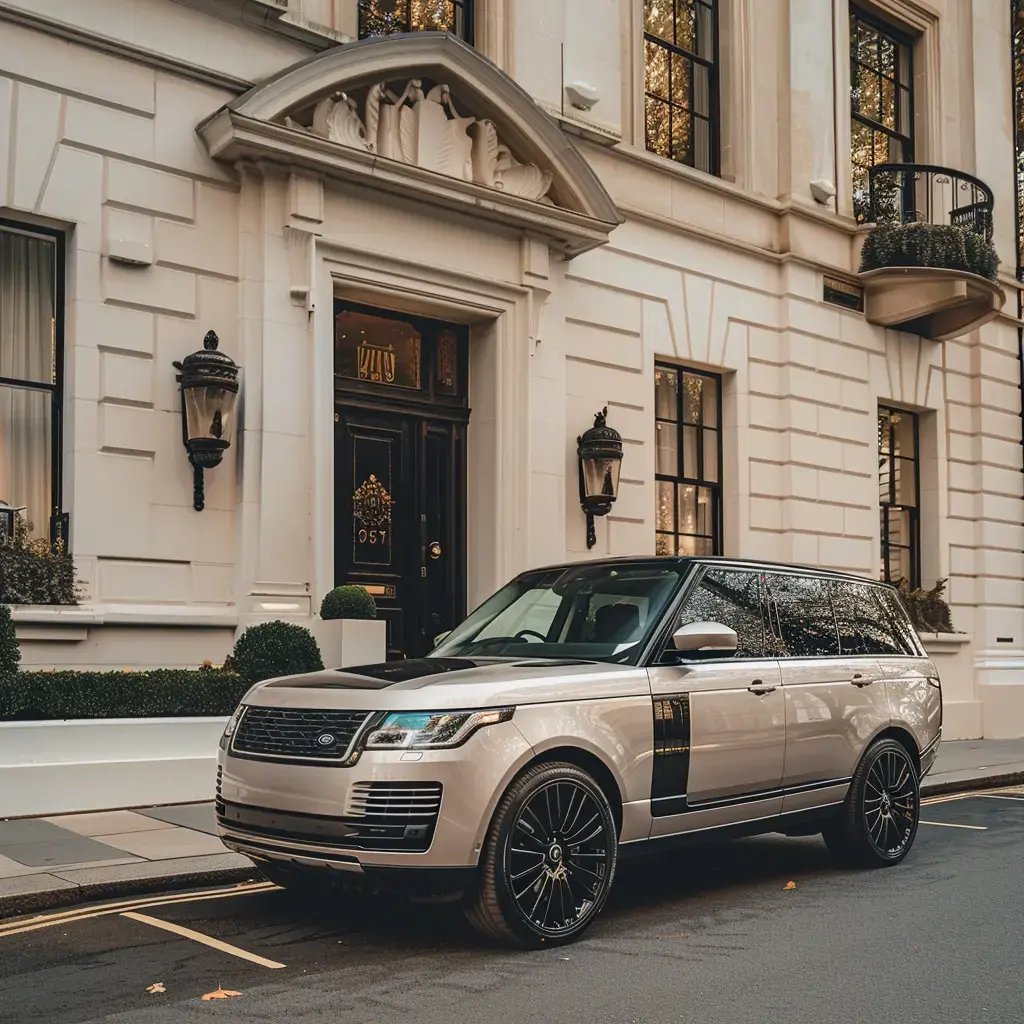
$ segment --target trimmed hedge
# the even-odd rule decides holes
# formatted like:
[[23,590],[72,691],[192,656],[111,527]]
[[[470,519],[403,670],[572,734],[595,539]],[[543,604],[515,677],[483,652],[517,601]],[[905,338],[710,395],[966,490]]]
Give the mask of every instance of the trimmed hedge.
[[862,250],[860,272],[884,268],[923,267],[956,270],[972,273],[994,280],[998,275],[999,258],[991,242],[982,235],[958,226],[913,223],[896,225],[881,225],[873,229],[866,239]]
[[377,618],[376,603],[365,588],[353,585],[341,585],[329,592],[323,599],[319,616],[324,620],[355,619],[364,620]]
[[47,539],[32,536],[32,524],[19,514],[15,518],[14,534],[0,544],[0,601],[10,604],[72,605],[78,604],[78,583],[73,559],[62,541],[52,547]]
[[21,656],[20,649],[10,609],[5,605],[0,604],[0,676],[6,677],[16,672],[19,668]]
[[0,720],[15,721],[115,718],[226,716],[234,711],[250,684],[235,673],[216,669],[162,669],[150,671],[100,672],[78,671],[23,671],[0,677]]

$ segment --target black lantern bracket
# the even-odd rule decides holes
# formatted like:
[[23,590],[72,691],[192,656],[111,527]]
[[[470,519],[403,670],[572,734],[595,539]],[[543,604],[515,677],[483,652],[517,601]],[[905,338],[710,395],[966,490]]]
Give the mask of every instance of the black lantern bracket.
[[607,425],[607,406],[594,416],[594,425],[577,439],[577,446],[580,504],[586,518],[588,550],[597,544],[595,517],[607,515],[616,499],[623,451],[622,438],[618,431]]
[[224,453],[230,446],[239,386],[238,380],[239,366],[226,354],[218,351],[219,337],[212,329],[205,334],[202,350],[192,353],[180,362],[174,361],[181,398],[183,442],[193,469],[193,508],[201,512],[205,506],[204,471],[216,467],[222,460]]

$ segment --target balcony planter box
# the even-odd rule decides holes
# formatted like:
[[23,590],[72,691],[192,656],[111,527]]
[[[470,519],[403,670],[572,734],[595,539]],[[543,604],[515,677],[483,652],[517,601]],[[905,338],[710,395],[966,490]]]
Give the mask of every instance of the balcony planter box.
[[942,685],[943,711],[943,740],[982,738],[982,704],[976,693],[975,682],[975,669],[972,653],[972,635],[964,633],[919,633],[920,637],[929,656],[936,666]]
[[217,748],[227,719],[223,717],[184,718],[86,719],[62,721],[28,721],[0,722],[0,818],[19,816],[116,809],[135,806],[211,800],[214,793]]
[[937,341],[960,336],[979,327],[997,316],[1005,301],[1005,293],[999,285],[983,276],[959,270],[925,267],[886,267],[862,272],[859,276],[864,289],[865,315],[870,322],[887,327],[913,332]]
[[330,668],[382,663],[386,660],[386,621],[377,619],[324,619],[317,618],[309,625],[319,645],[324,666]]

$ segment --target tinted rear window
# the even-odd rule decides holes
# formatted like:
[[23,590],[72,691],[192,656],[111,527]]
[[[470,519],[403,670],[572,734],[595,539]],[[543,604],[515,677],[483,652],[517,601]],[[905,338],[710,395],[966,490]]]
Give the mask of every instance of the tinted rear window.
[[839,640],[829,590],[829,581],[820,578],[770,574],[765,578],[776,609],[783,650],[778,652],[781,656],[800,657],[834,656],[839,654]]
[[856,655],[905,654],[903,643],[897,633],[891,617],[880,601],[881,589],[870,585],[837,580],[833,585],[833,597],[842,653]]

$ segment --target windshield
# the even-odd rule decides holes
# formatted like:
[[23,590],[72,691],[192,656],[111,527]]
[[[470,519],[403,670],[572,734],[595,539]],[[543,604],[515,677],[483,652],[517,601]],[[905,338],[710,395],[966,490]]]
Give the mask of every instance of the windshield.
[[527,573],[508,584],[477,609],[440,644],[430,657],[504,656],[546,658],[577,658],[636,664],[647,636],[654,630],[683,577],[685,564],[653,562],[610,565],[578,566]]

